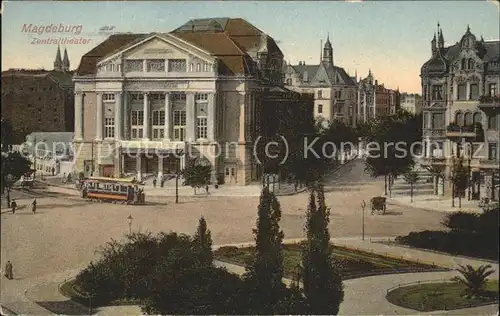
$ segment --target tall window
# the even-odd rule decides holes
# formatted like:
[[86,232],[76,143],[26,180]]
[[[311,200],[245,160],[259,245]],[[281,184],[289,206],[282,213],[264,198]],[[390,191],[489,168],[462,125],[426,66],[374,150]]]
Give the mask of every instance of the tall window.
[[480,112],[476,112],[475,114],[474,112],[473,119],[473,123],[481,123],[482,125],[482,116]]
[[479,96],[479,88],[478,84],[470,84],[470,100],[478,100]]
[[104,137],[107,138],[113,138],[115,137],[115,133],[114,118],[105,118],[104,125]]
[[323,105],[322,104],[318,104],[317,108],[318,112],[318,114],[322,114],[323,112]]
[[162,139],[164,138],[165,118],[165,110],[163,109],[161,110],[153,110],[152,113],[152,139]]
[[469,126],[473,124],[473,114],[470,112],[466,112],[464,116],[464,125]]
[[496,143],[488,143],[488,159],[491,160],[496,160],[498,158],[498,154],[497,145]]
[[201,72],[201,65],[202,64],[198,63],[196,65],[196,72]]
[[207,121],[207,117],[199,117],[201,116],[197,117],[197,138],[200,139],[207,139],[208,137],[208,132],[207,127],[208,123]]
[[124,68],[125,72],[142,72],[143,70],[143,60],[125,60],[125,66]]
[[147,71],[150,72],[164,72],[165,70],[165,60],[163,59],[154,59],[150,60],[147,60]]
[[459,84],[458,87],[458,94],[457,99],[460,100],[465,100],[467,99],[466,92],[466,85],[464,84]]
[[456,114],[455,119],[455,123],[459,125],[459,126],[463,126],[464,124],[464,117],[462,112],[460,111],[459,110]]
[[207,114],[208,100],[208,94],[196,94],[195,99],[197,114],[197,132],[196,139],[208,139],[208,132],[207,127],[208,123],[207,118],[208,112]]
[[433,91],[432,92],[432,99],[435,100],[443,100],[442,89],[443,89],[441,85],[436,85],[432,86]]
[[467,68],[467,62],[465,58],[463,58],[461,62],[461,68],[462,70],[466,70]]
[[472,58],[469,58],[468,63],[468,69],[473,69],[474,67],[474,62]]
[[186,111],[184,110],[177,110],[175,111],[174,112],[174,140],[177,141],[184,141],[185,136],[186,120]]
[[171,59],[169,60],[168,61],[168,71],[171,72],[186,72],[186,66],[187,68],[186,60],[184,59]]
[[142,110],[134,110],[132,111],[131,112],[131,139],[142,139],[144,134],[143,133],[143,129],[144,111]]
[[497,130],[497,119],[500,119],[500,114],[498,117],[494,114],[488,116],[488,129],[493,130]]
[[497,87],[496,83],[490,83],[489,86],[489,96],[493,96],[497,95]]
[[320,90],[318,90],[317,94],[317,98],[320,99],[322,98],[322,91]]

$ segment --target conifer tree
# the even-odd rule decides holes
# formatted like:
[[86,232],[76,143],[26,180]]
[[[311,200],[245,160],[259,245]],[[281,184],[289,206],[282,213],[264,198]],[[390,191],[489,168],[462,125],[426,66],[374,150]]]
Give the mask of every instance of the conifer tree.
[[333,261],[332,252],[329,241],[330,237],[328,229],[330,210],[326,206],[323,187],[319,184],[310,194],[306,225],[307,239],[303,252],[302,260],[303,272],[303,287],[309,314],[331,314],[335,315],[338,313],[340,304],[343,300],[344,295],[342,281],[339,273]]
[[199,225],[198,226],[197,231],[194,237],[194,244],[197,249],[199,253],[200,263],[205,266],[211,266],[213,262],[212,242],[211,233],[209,229],[208,231],[206,220],[202,216],[199,221]]
[[283,275],[283,265],[282,242],[284,235],[279,226],[279,222],[281,218],[281,210],[280,205],[274,194],[265,186],[261,194],[256,227],[253,231],[255,236],[256,246],[254,260],[247,267],[247,271],[244,276],[248,286],[251,305],[254,313],[263,314],[273,314],[273,307],[277,305],[282,296],[285,286],[282,281]]

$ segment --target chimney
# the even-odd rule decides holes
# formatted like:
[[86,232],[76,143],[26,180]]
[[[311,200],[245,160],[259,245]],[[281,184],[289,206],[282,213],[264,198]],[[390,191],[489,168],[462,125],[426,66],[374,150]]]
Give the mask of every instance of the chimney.
[[378,80],[375,80],[375,85],[378,85]]
[[306,61],[303,61],[303,65],[306,65],[305,62]]

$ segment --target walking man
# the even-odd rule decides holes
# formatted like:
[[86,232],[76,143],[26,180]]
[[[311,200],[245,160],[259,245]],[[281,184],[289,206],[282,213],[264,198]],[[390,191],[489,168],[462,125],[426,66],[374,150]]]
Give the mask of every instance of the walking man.
[[17,204],[15,200],[13,199],[11,203],[12,214],[15,214],[15,211],[17,207]]
[[14,279],[13,278],[13,270],[12,265],[10,261],[8,261],[5,268],[5,277],[10,280]]
[[209,187],[207,184],[205,188],[206,192],[206,195],[210,194],[209,193]]
[[56,175],[55,174],[55,168],[53,167],[51,168],[52,176]]
[[33,200],[31,207],[32,205],[32,211],[34,215],[36,212],[37,201],[35,198],[34,201]]
[[153,180],[153,187],[156,188],[157,180],[156,175]]

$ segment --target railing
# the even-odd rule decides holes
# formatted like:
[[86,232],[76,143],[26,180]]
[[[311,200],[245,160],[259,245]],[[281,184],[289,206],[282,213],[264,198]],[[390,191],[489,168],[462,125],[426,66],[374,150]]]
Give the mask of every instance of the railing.
[[500,103],[500,96],[496,95],[494,96],[490,96],[484,95],[479,98],[480,104],[494,104],[499,105]]
[[404,283],[399,284],[388,289],[387,288],[386,294],[388,294],[392,291],[399,288],[414,285],[426,284],[441,283],[452,283],[456,282],[451,279],[445,280],[447,279],[433,279],[435,280],[416,281],[412,282]]

